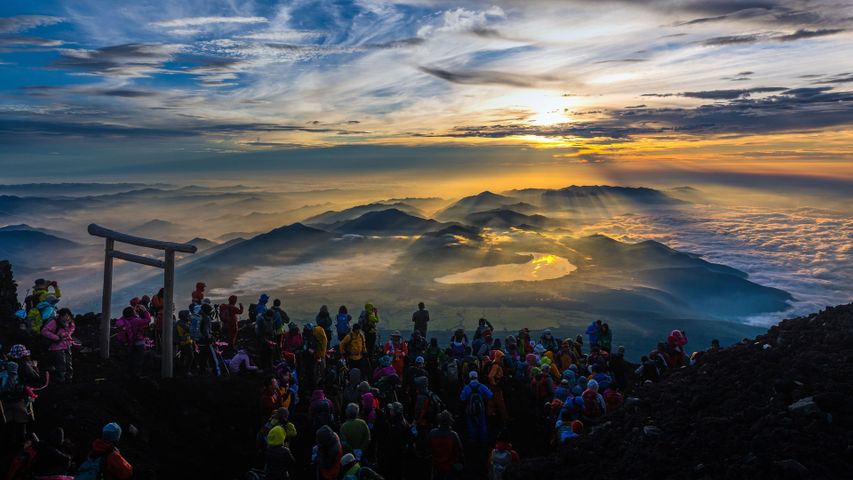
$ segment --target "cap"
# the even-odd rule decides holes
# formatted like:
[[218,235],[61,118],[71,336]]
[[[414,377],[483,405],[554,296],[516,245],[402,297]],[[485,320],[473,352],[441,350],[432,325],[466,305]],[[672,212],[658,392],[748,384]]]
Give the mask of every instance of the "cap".
[[478,372],[474,370],[473,370],[469,372],[469,378],[473,380],[476,379],[478,379]]
[[121,437],[122,431],[121,427],[115,422],[111,422],[104,426],[102,430],[102,440],[109,442],[114,443],[119,441]]
[[349,453],[348,453],[341,458],[341,466],[344,467],[353,463],[356,462],[355,456],[353,454]]

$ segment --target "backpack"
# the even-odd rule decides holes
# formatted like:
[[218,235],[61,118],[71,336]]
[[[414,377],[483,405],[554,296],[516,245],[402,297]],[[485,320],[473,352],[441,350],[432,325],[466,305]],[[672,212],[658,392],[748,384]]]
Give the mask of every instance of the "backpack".
[[429,407],[429,418],[434,419],[438,414],[446,409],[446,405],[444,403],[435,393],[430,390],[428,393]]
[[202,318],[198,315],[192,315],[191,318],[190,331],[190,335],[193,341],[197,341],[201,338],[200,326]]
[[557,440],[558,444],[562,445],[566,443],[569,439],[576,435],[572,430],[570,422],[561,422],[561,425],[557,428],[556,435]]
[[349,332],[350,329],[349,324],[349,314],[338,314],[336,317],[336,330],[345,334]]
[[445,376],[448,385],[456,386],[459,382],[459,371],[458,364],[456,360],[452,360],[447,363],[445,370]]
[[78,469],[77,475],[73,478],[76,480],[97,480],[103,477],[103,472],[106,462],[107,456],[115,451],[114,447],[111,451],[94,457],[92,456],[88,456]]
[[479,420],[485,411],[484,400],[478,385],[476,389],[472,389],[471,392],[466,409],[467,414],[471,420]]
[[512,453],[507,450],[494,449],[492,452],[491,479],[494,480],[502,480],[505,471],[512,463]]
[[584,402],[584,414],[589,417],[598,417],[603,413],[599,404],[597,400],[597,393],[591,390],[587,390],[582,394],[582,398]]

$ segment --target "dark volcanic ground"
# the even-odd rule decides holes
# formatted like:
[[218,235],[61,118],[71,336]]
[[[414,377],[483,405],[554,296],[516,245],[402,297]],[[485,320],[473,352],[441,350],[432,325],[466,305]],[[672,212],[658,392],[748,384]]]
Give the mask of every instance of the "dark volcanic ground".
[[548,457],[525,459],[520,468],[511,471],[510,479],[629,478],[826,478],[853,479],[853,304],[828,309],[810,316],[784,321],[753,341],[736,345],[712,354],[705,354],[696,366],[672,372],[661,383],[642,387],[632,394],[631,406],[610,416],[605,427]]

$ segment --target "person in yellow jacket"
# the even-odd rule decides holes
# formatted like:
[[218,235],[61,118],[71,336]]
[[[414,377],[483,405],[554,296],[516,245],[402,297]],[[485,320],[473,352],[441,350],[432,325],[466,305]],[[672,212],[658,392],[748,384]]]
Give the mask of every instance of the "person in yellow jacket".
[[366,347],[368,355],[372,354],[375,350],[376,346],[377,332],[377,326],[379,322],[379,315],[378,310],[372,303],[366,303],[363,310],[360,315],[359,320],[361,324],[366,341]]
[[315,379],[322,378],[323,373],[325,372],[326,364],[326,356],[328,349],[328,340],[324,328],[319,325],[313,327],[312,333],[314,337],[314,341],[315,349],[314,353],[315,365]]
[[348,369],[359,368],[360,371],[365,372],[369,370],[365,356],[367,352],[367,342],[364,334],[362,333],[360,324],[356,323],[351,330],[340,343],[340,353],[347,361]]
[[557,366],[554,363],[554,356],[552,351],[546,351],[540,361],[540,367],[543,373],[550,374],[553,381],[558,382],[561,378],[561,373]]

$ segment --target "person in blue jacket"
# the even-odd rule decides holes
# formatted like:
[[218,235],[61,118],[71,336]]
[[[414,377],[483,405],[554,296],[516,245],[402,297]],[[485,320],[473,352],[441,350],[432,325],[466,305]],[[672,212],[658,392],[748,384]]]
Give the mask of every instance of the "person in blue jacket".
[[602,322],[600,319],[591,323],[587,328],[585,332],[589,339],[590,347],[591,348],[594,346],[599,344],[602,326]]
[[478,374],[476,370],[469,373],[470,382],[463,389],[460,394],[460,399],[466,406],[466,413],[468,428],[469,440],[476,442],[486,442],[488,439],[488,432],[486,420],[486,407],[487,401],[493,397],[493,393],[489,388],[478,381]]

